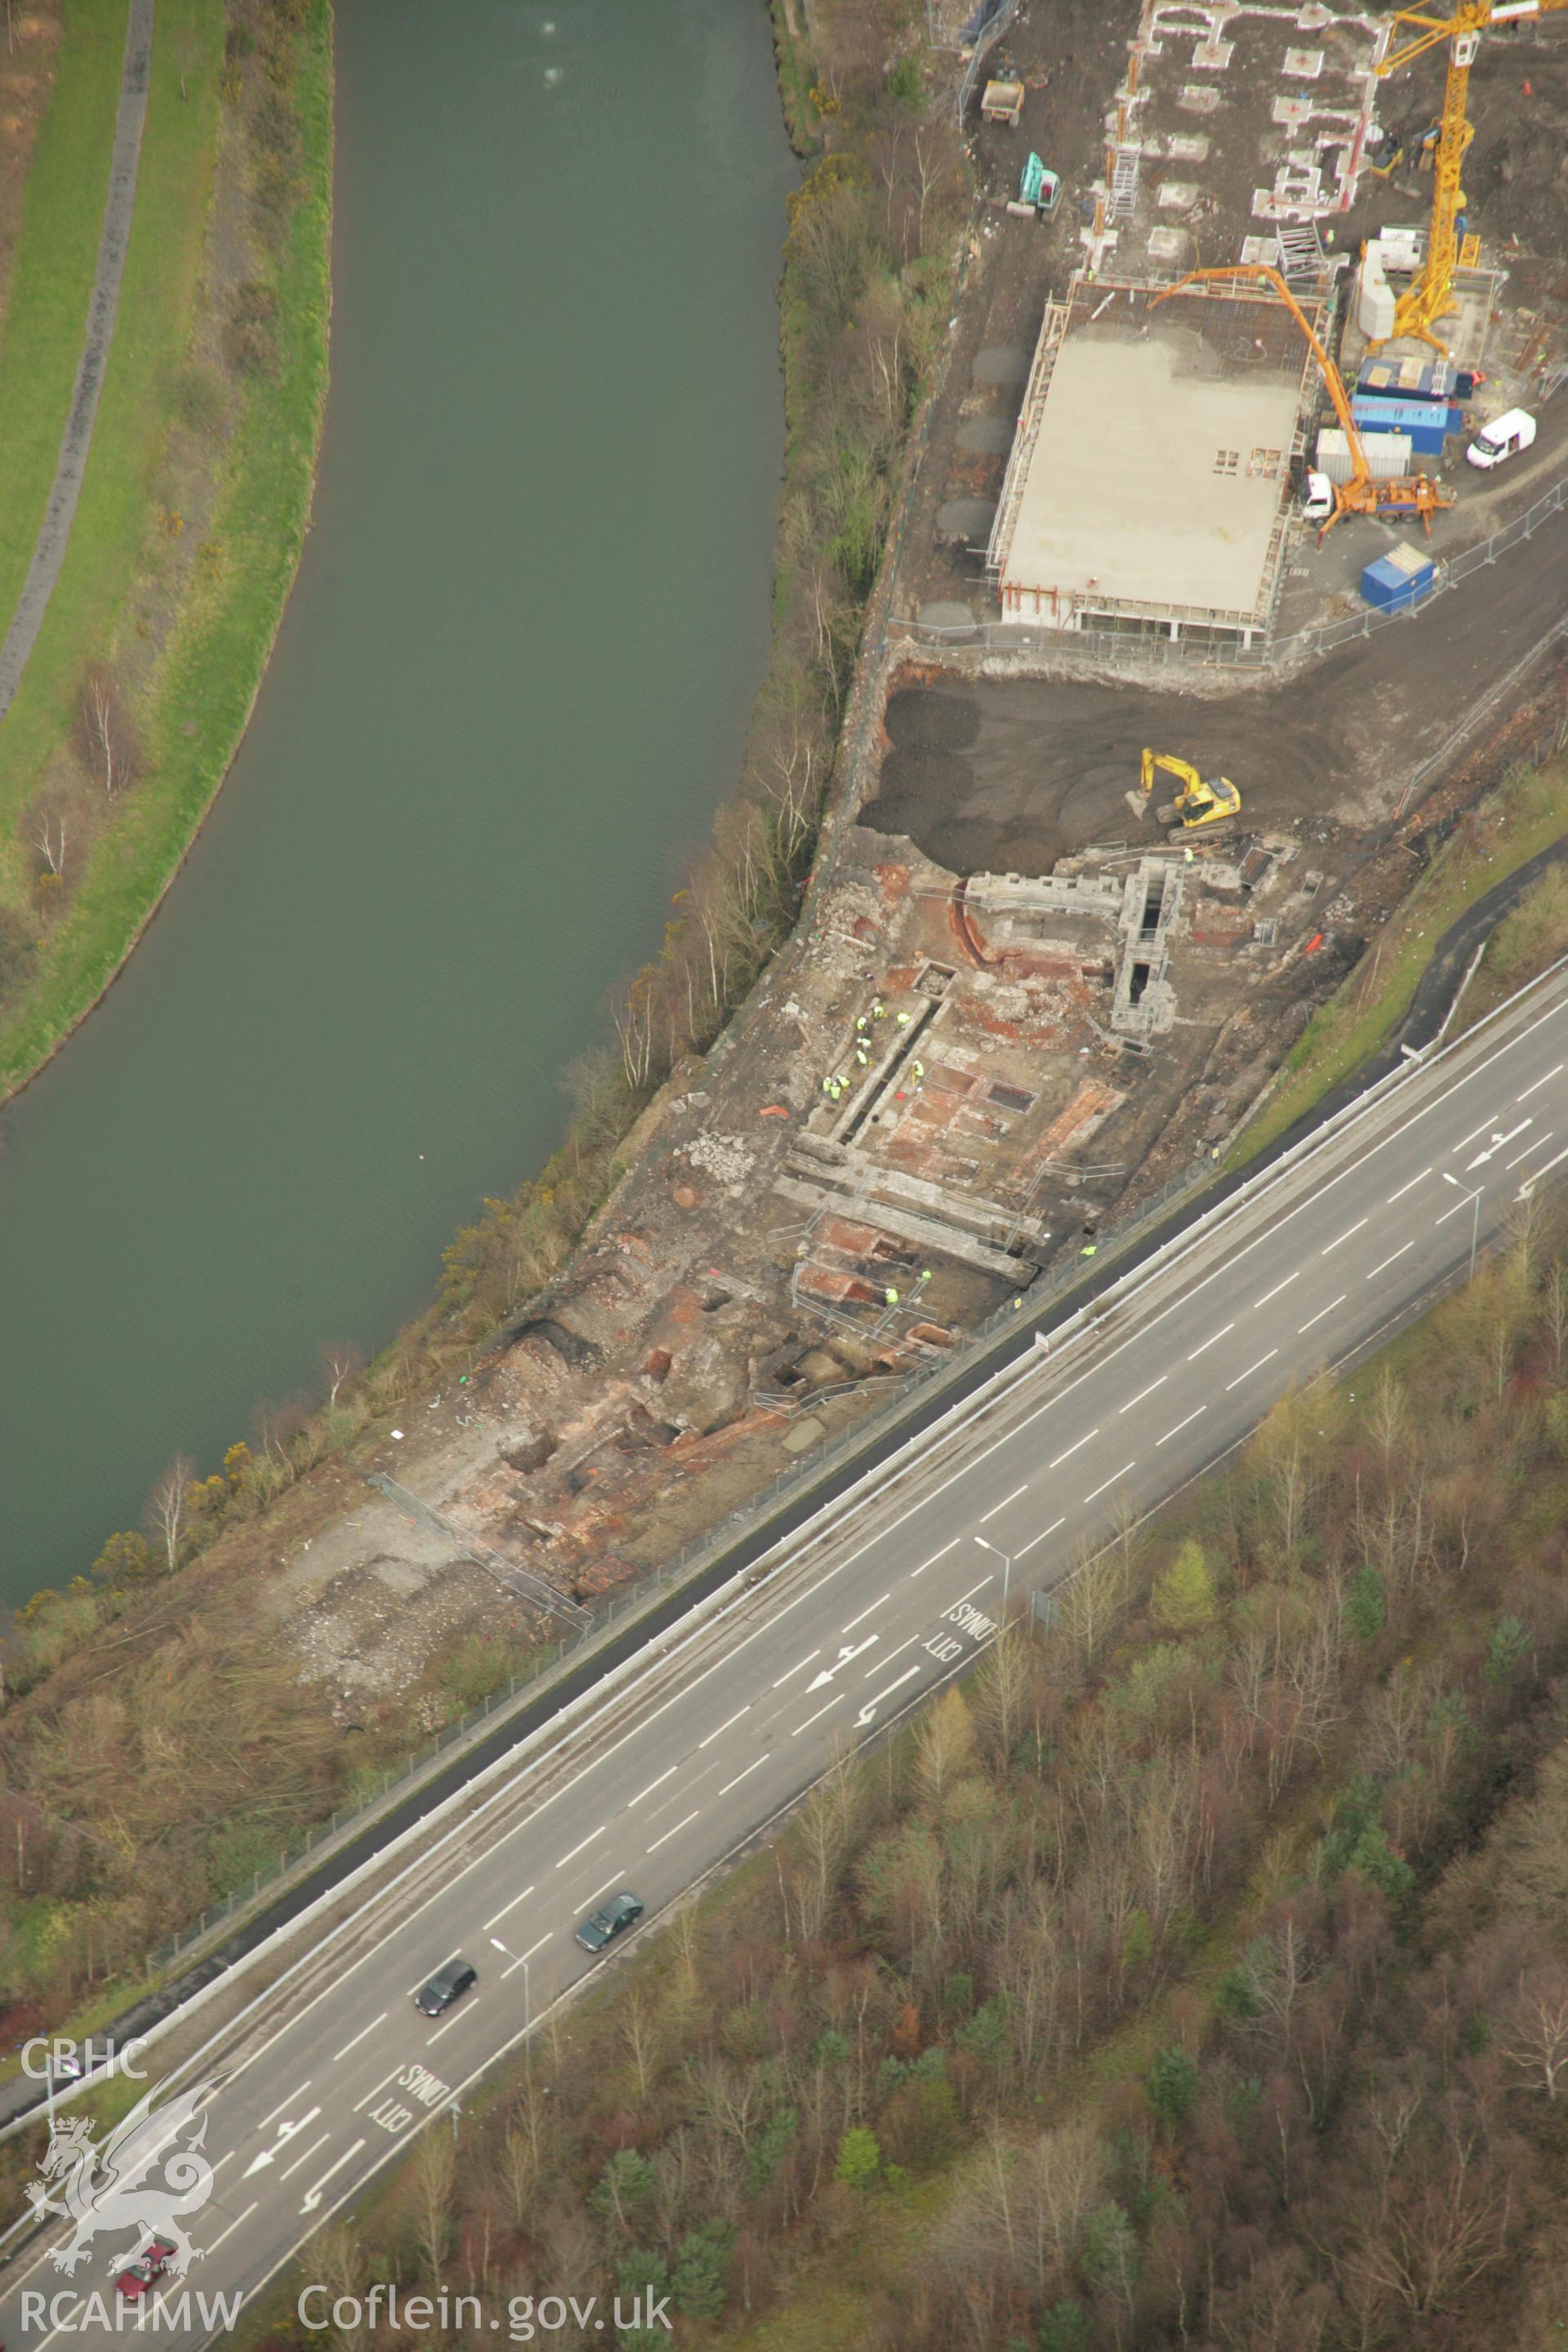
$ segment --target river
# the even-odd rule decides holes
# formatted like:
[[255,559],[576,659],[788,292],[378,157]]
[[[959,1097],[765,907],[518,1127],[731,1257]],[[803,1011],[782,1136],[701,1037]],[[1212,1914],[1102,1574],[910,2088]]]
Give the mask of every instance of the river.
[[0,1135],[0,1601],[83,1571],[178,1449],[210,1470],[266,1401],[311,1389],[326,1342],[378,1346],[429,1297],[442,1245],[486,1192],[510,1189],[542,1160],[566,1121],[563,1070],[606,1033],[606,992],[656,944],[684,855],[731,785],[765,653],[782,425],[774,283],[793,166],[782,130],[763,0],[339,0],[332,379],[312,534],[248,738],[183,876],[107,1002],[5,1115]]

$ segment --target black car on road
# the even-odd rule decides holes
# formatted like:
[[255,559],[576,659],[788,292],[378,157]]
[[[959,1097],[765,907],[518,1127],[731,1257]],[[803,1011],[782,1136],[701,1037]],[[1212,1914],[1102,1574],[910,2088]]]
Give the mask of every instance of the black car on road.
[[458,1958],[446,1962],[414,1997],[416,2007],[427,2016],[434,2017],[441,2014],[477,1982],[477,1971],[472,1965]]
[[622,1891],[613,1896],[580,1926],[574,1934],[581,1948],[596,1955],[643,1916],[645,1906],[640,1899],[628,1891]]

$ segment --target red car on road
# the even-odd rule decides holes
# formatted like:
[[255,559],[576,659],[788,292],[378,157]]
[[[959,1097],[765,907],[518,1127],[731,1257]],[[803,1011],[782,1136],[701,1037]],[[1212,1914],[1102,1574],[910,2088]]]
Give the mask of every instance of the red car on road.
[[154,2237],[141,2255],[118,2274],[117,2284],[119,2292],[129,2298],[138,2298],[150,2292],[163,2276],[177,2250],[174,2245]]

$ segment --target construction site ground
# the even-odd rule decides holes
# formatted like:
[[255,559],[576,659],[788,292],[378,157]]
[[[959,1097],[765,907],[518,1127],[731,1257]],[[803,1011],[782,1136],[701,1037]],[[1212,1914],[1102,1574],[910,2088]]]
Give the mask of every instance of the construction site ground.
[[[983,220],[891,577],[876,613],[837,804],[804,922],[705,1061],[680,1068],[629,1139],[628,1173],[561,1277],[462,1384],[412,1403],[370,1458],[315,1473],[274,1512],[273,1604],[342,1722],[405,1727],[449,1705],[443,1664],[476,1638],[526,1646],[697,1539],[1030,1282],[1232,1136],[1310,1016],[1375,936],[1457,815],[1563,714],[1568,659],[1547,641],[1568,606],[1568,516],[1410,616],[1275,677],[1188,670],[1036,676],[997,656],[939,663],[879,646],[883,621],[935,604],[983,606],[974,515],[994,499],[1044,299],[1081,263],[1107,117],[1144,12],[1130,1],[1031,0],[1005,37],[1005,57],[1028,85],[1022,130],[977,133]],[[1481,75],[1474,180],[1496,236],[1535,235],[1519,178],[1540,166],[1514,62],[1514,99]],[[1183,842],[1129,804],[1145,743],[1236,780],[1244,811],[1227,836]],[[1213,211],[1193,216],[1227,239],[1279,165],[1263,121],[1252,153],[1228,133],[1211,149]],[[1470,517],[1515,511],[1561,467],[1568,395],[1545,418],[1531,466],[1470,490]],[[1347,596],[1383,533],[1346,522],[1314,560],[1311,602]],[[1063,174],[1068,193],[1049,225],[1011,221],[1000,207],[1030,146]],[[1567,267],[1568,182],[1552,163],[1546,259],[1518,265],[1542,317]],[[1568,75],[1536,65],[1562,154]],[[1531,368],[1544,345],[1514,316],[1493,324]],[[1419,197],[1400,194],[1381,217],[1419,216]],[[1491,186],[1491,138],[1516,166]]]

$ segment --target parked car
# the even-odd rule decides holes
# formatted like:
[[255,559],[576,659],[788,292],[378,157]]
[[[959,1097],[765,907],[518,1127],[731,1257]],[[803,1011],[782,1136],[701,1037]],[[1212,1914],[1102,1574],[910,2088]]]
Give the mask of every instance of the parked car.
[[414,1997],[416,2008],[428,2017],[439,2016],[477,1982],[477,1969],[460,1958],[455,1958],[443,1965]]
[[612,1897],[576,1929],[576,1939],[581,1947],[591,1953],[599,1953],[643,1916],[645,1906],[642,1901],[629,1891],[622,1891]]
[[120,2294],[133,2300],[149,2293],[163,2276],[177,2250],[173,2244],[155,2237],[149,2242],[143,2252],[118,2274],[117,2286]]
[[1465,454],[1470,466],[1485,470],[1493,468],[1513,455],[1532,446],[1537,433],[1536,419],[1521,408],[1508,411],[1480,428]]

